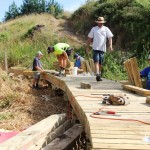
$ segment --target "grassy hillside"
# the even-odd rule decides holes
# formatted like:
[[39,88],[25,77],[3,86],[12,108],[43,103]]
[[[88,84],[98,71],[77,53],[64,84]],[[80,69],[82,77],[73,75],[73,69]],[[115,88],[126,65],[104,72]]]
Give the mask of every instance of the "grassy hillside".
[[[52,67],[52,63],[56,58],[52,55],[48,55],[46,50],[49,45],[52,45],[58,42],[66,42],[76,49],[80,48],[82,45],[82,41],[80,40],[74,35],[70,32],[68,27],[64,20],[60,19],[56,19],[50,15],[48,14],[43,14],[39,15],[35,15],[23,16],[23,17],[12,20],[0,25],[0,61],[3,62],[4,58],[4,52],[7,52],[9,66],[21,65],[22,66],[30,66],[32,65],[32,61],[36,53],[36,52],[40,50],[44,55],[42,61],[45,66],[46,70]],[[37,28],[37,26],[38,25],[41,27]],[[65,32],[68,31],[67,33]]]

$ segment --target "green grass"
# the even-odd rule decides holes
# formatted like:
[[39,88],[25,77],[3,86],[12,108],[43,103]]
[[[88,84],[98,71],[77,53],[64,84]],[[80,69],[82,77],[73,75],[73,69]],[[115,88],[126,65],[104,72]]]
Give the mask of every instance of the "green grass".
[[[0,61],[3,65],[4,61],[4,51],[7,51],[7,54],[9,67],[18,65],[21,66],[28,67],[32,66],[33,59],[38,51],[41,51],[44,55],[41,61],[43,62],[44,66],[45,69],[49,69],[53,68],[53,62],[56,61],[56,57],[52,54],[53,55],[48,55],[47,52],[47,47],[51,45],[53,45],[59,42],[65,42],[69,44],[74,47],[76,47],[77,43],[73,40],[71,36],[65,34],[60,36],[58,31],[54,29],[57,28],[58,20],[48,14],[44,14],[36,15],[32,14],[34,15],[24,16],[7,22],[3,24],[0,24],[0,32],[1,30],[0,37]],[[35,31],[33,36],[30,35],[33,28],[33,27],[37,25],[42,25],[46,26],[42,28],[41,31]]]
[[13,114],[9,113],[4,113],[6,114],[0,114],[0,121],[1,121],[14,118]]

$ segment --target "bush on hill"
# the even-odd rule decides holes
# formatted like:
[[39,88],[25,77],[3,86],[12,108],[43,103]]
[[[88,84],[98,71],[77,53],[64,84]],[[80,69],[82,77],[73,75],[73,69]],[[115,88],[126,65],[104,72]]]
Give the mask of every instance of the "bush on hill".
[[150,38],[149,34],[150,34],[150,3],[147,2],[149,1],[143,1],[148,4],[145,4],[145,5],[137,0],[98,0],[100,1],[93,2],[89,2],[83,6],[74,13],[71,18],[71,24],[75,31],[87,35],[93,25],[97,25],[93,23],[97,18],[99,16],[103,16],[105,17],[107,21],[106,26],[108,26],[113,32],[115,36],[114,37],[114,45],[117,47],[115,48],[131,51],[135,50],[136,56],[141,55],[142,52],[150,50]]

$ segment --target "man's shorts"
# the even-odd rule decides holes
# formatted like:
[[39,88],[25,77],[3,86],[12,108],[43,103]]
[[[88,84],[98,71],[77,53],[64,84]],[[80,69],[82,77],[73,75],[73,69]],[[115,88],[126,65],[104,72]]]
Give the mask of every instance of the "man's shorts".
[[102,51],[97,50],[93,50],[93,57],[94,63],[98,62],[100,62],[98,63],[102,65],[104,61],[104,52]]
[[35,72],[33,75],[34,80],[35,79],[39,79],[40,75],[40,73],[39,72]]

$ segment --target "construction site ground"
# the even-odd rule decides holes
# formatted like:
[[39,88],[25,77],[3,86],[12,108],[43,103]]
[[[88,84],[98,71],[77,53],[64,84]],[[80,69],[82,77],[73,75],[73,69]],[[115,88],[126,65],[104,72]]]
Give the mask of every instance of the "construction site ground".
[[5,71],[0,70],[1,75],[0,80],[0,129],[2,130],[6,130],[21,131],[29,127],[47,117],[53,114],[59,114],[64,113],[68,110],[66,110],[67,106],[67,102],[63,100],[63,96],[58,95],[60,96],[54,94],[56,93],[52,90],[50,84],[48,88],[43,88],[42,81],[40,83],[41,89],[39,90],[33,89],[31,88],[32,82],[32,78],[26,78],[23,76],[14,76],[10,74],[8,76]]

